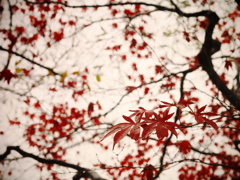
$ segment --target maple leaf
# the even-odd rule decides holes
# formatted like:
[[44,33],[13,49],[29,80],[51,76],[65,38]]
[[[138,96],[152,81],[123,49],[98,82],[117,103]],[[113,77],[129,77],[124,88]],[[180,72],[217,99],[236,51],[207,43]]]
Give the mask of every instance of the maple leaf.
[[37,101],[34,105],[35,108],[37,109],[41,107],[40,103],[38,102]]
[[186,107],[190,105],[191,104],[193,104],[193,102],[186,100],[181,99],[178,103],[174,102],[175,103],[169,103],[164,101],[160,101],[165,105],[161,105],[158,107],[162,108],[166,107],[169,108],[174,107],[174,106],[180,109],[181,110]]
[[217,130],[218,128],[217,124],[214,122],[206,118],[205,116],[214,116],[218,115],[216,113],[208,112],[203,112],[205,109],[207,105],[204,106],[203,106],[200,108],[196,107],[196,111],[194,112],[190,107],[189,105],[189,107],[191,111],[188,112],[194,116],[196,121],[199,123],[203,123],[205,122],[212,126],[213,128]]
[[135,123],[130,117],[126,116],[123,115],[123,118],[129,123],[120,123],[111,127],[112,130],[105,135],[102,140],[103,140],[107,137],[115,133],[114,137],[113,141],[114,139],[113,150],[115,146],[118,142],[119,142],[129,133],[130,133],[130,137],[135,140],[139,139],[140,135],[140,127],[145,123],[143,122],[137,122]]
[[225,62],[225,66],[224,66],[228,71],[231,67],[232,69],[232,61],[230,60],[226,60]]
[[157,114],[152,110],[147,110],[142,107],[139,107],[139,110],[130,110],[131,112],[135,112],[133,113],[129,116],[130,118],[134,116],[135,116],[135,121],[138,122],[142,119],[143,115],[145,115],[145,118],[148,119],[155,114]]
[[0,80],[2,80],[2,79],[6,81],[7,81],[8,85],[9,84],[11,79],[14,78],[16,78],[18,76],[14,74],[8,69],[5,69],[1,71],[0,74]]
[[126,89],[126,91],[130,92],[136,89],[138,87],[131,86],[127,86]]
[[88,116],[92,116],[91,115],[94,110],[94,103],[90,102],[88,106],[88,111],[87,109],[88,115]]
[[155,112],[154,117],[153,119],[147,119],[146,121],[147,125],[143,127],[142,137],[143,139],[147,139],[149,135],[155,131],[158,138],[160,140],[168,136],[169,132],[167,131],[169,131],[175,135],[176,137],[178,136],[176,131],[175,128],[176,127],[180,129],[181,130],[180,126],[177,124],[173,122],[165,122],[168,120],[172,117],[174,113],[169,114],[169,110],[168,108],[162,113],[156,114]]

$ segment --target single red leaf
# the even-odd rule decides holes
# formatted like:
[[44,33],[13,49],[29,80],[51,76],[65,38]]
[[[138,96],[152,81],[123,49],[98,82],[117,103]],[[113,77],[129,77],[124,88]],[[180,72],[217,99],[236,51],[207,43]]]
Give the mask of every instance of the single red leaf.
[[175,124],[177,123],[169,122],[165,122],[164,126],[165,126],[167,130],[168,128],[168,130],[172,132],[170,133],[173,133],[177,138],[178,135],[175,129]]
[[168,136],[168,134],[169,134],[167,129],[163,126],[160,124],[159,123],[156,127],[156,133],[159,140],[163,139],[163,138]]
[[225,66],[224,66],[228,71],[231,67],[232,69],[232,61],[230,60],[226,60],[225,62]]
[[204,117],[203,117],[200,115],[194,115],[195,119],[198,123],[204,123],[205,120]]
[[127,121],[134,124],[134,122],[130,117],[123,115],[122,117]]
[[115,134],[114,138],[113,141],[114,139],[113,150],[115,146],[115,145],[127,135],[131,128],[131,126],[127,127],[126,127],[121,130]]
[[147,95],[150,89],[151,88],[145,87],[144,90],[144,95]]
[[114,129],[108,132],[100,141],[102,141],[109,136],[120,130],[120,128],[114,128]]
[[136,87],[132,86],[127,86],[126,89],[126,91],[130,92],[136,89]]
[[112,25],[115,29],[116,27],[117,29],[118,25],[117,23],[113,23]]
[[88,106],[88,111],[87,109],[88,115],[88,116],[92,116],[91,115],[94,110],[94,103],[90,102]]
[[151,133],[155,131],[156,124],[154,123],[153,123],[149,125],[142,126],[143,130],[142,135],[142,139],[147,139]]
[[218,129],[218,127],[216,123],[206,118],[205,117],[205,122],[210,125],[216,130]]
[[38,102],[37,101],[34,105],[35,108],[37,109],[41,107],[40,103]]
[[135,125],[130,131],[130,137],[135,140],[138,140],[140,136],[140,126],[139,125]]

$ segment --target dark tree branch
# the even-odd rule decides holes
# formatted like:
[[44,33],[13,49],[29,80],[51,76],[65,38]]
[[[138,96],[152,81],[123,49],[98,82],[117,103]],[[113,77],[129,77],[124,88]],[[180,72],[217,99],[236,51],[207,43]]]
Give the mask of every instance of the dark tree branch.
[[191,147],[191,151],[192,150],[201,154],[206,155],[214,156],[218,156],[219,154],[214,153],[210,153],[198,150],[197,148]]
[[97,173],[89,169],[85,168],[83,168],[79,166],[62,161],[58,160],[54,160],[46,159],[40,157],[27,152],[19,148],[21,147],[15,146],[8,146],[5,152],[1,155],[0,156],[0,162],[4,160],[11,152],[13,150],[17,151],[20,154],[24,157],[28,157],[33,159],[41,163],[48,164],[54,164],[65,167],[71,168],[77,170],[77,174],[73,177],[73,180],[80,180],[80,178],[89,178],[92,180],[105,180],[105,179],[100,177]]
[[[214,69],[212,62],[211,55],[215,53],[220,50],[220,46],[221,46],[220,42],[217,41],[212,39],[213,29],[214,31],[215,25],[219,22],[219,18],[216,13],[211,11],[205,10],[193,13],[186,13],[180,10],[176,4],[171,0],[171,4],[175,7],[171,8],[159,5],[149,3],[141,2],[134,2],[118,3],[114,3],[99,5],[69,5],[64,3],[58,2],[47,1],[39,2],[34,2],[26,0],[24,0],[28,3],[41,5],[42,4],[58,4],[68,8],[92,8],[99,7],[97,8],[106,7],[116,6],[135,5],[142,5],[156,8],[156,10],[163,11],[174,12],[181,16],[188,17],[186,18],[193,17],[204,16],[208,18],[209,24],[206,30],[205,37],[205,39],[202,47],[201,50],[197,56],[200,64],[202,67],[204,71],[206,71],[214,85],[216,85],[216,86],[223,95],[236,109],[240,110],[240,99],[235,93],[235,92],[229,89],[226,84],[219,76]],[[236,0],[237,4],[239,2]]]
[[11,0],[8,0],[8,4],[10,16],[10,25],[9,23],[10,28],[8,29],[12,30],[12,19],[13,15],[12,8],[10,1]]
[[218,41],[212,39],[212,36],[215,25],[219,22],[219,18],[216,13],[213,12],[207,16],[205,16],[209,19],[209,24],[206,30],[205,39],[202,47],[198,55],[197,54],[198,60],[199,62],[202,67],[202,68],[209,76],[209,77],[213,83],[219,90],[223,95],[236,109],[240,110],[240,98],[236,95],[234,91],[232,91],[227,87],[226,83],[222,80],[214,69],[211,57],[212,54],[220,50],[220,42],[216,42]]
[[233,142],[235,146],[235,147],[240,153],[239,143],[240,145],[240,140],[234,140]]
[[216,85],[216,86],[223,95],[236,109],[240,110],[240,99],[235,93],[235,92],[229,89],[226,84],[219,76],[214,69],[212,62],[211,55],[212,55],[220,50],[221,44],[221,43],[217,41],[212,39],[213,29],[214,31],[215,25],[219,22],[219,18],[215,12],[207,11],[202,11],[194,13],[185,13],[180,10],[175,3],[171,0],[171,2],[175,8],[176,13],[185,17],[191,17],[204,16],[208,18],[208,23],[209,23],[205,33],[205,39],[202,47],[198,55],[197,55],[199,62],[202,67],[204,71],[206,71],[214,85]]
[[235,0],[238,5],[239,7],[240,5],[240,0]]
[[31,4],[39,5],[48,4],[58,4],[63,6],[67,8],[97,8],[108,7],[117,6],[134,5],[142,5],[147,6],[154,7],[159,10],[166,11],[175,12],[175,9],[170,8],[154,4],[142,2],[132,2],[116,3],[103,4],[91,5],[69,5],[65,3],[59,2],[50,1],[34,2],[27,0],[24,1]]
[[60,75],[60,74],[56,72],[52,69],[36,62],[18,53],[8,49],[3,48],[5,47],[0,46],[0,50],[7,52],[10,54],[13,54],[24,59],[25,60],[33,64],[38,65],[38,66],[47,70],[53,74],[56,75]]
[[104,4],[92,5],[69,5],[65,3],[60,2],[46,1],[38,2],[34,2],[27,0],[24,1],[31,4],[39,5],[48,4],[58,4],[63,6],[67,8],[96,8],[109,7],[118,6],[135,5],[141,5],[145,6],[152,7],[156,8],[156,10],[163,11],[173,12],[177,13],[182,16],[189,17],[207,16],[207,15],[211,13],[211,11],[206,11],[208,10],[191,13],[185,13],[183,12],[172,2],[175,8],[171,8],[159,5],[149,3],[141,2],[133,2],[115,3]]
[[[236,169],[240,169],[240,166],[234,166],[223,164],[214,163],[210,163],[197,159],[184,159],[179,161],[173,162],[176,163],[180,163],[189,161],[190,162],[199,162],[199,163],[208,165],[227,168]],[[170,163],[168,164],[172,164],[174,163]]]
[[[162,155],[160,159],[160,165],[159,169],[154,178],[155,179],[157,179],[160,175],[163,170],[164,170],[164,166],[163,164],[165,156],[167,151],[167,147],[170,142],[173,135],[173,133],[171,133],[171,134],[167,140],[165,141],[163,150]],[[184,82],[187,74],[195,70],[191,69],[188,69],[190,70],[184,71],[182,73],[183,75],[181,79],[180,88],[180,97],[179,101],[184,98]],[[175,119],[175,124],[179,118],[178,115],[180,112],[180,111],[177,107]]]

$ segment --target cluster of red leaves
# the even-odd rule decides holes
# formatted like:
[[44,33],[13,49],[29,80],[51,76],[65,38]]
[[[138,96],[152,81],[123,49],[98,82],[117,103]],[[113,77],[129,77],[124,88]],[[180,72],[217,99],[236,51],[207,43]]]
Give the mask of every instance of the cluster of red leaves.
[[[228,155],[225,153],[220,153],[215,155],[206,157],[202,159],[206,162],[206,158],[210,163],[215,164],[223,164],[227,166],[219,166],[217,167],[213,165],[205,165],[197,163],[186,165],[180,168],[179,171],[179,180],[198,179],[239,179],[240,173],[239,171],[229,168],[228,166],[239,166],[239,161],[240,159],[238,155]],[[219,174],[219,172],[224,172],[224,174]]]
[[[124,9],[123,13],[127,16],[131,17],[136,16],[139,12],[140,14],[140,10],[141,6],[137,4],[134,9]],[[111,8],[111,12],[112,16],[116,17],[115,16],[119,13],[119,10],[115,9],[112,9],[111,5],[109,8],[110,10]]]
[[[71,140],[71,133],[76,126],[83,125],[84,121],[84,116],[86,115],[86,111],[82,110],[78,110],[75,108],[70,108],[65,104],[61,104],[58,106],[53,106],[51,116],[49,116],[44,113],[34,115],[28,111],[23,114],[31,118],[33,123],[28,126],[25,131],[24,136],[26,140],[30,146],[38,148],[47,157],[57,159],[62,159],[66,152],[66,150],[59,144],[58,139],[64,139],[67,141]],[[33,105],[38,110],[42,105],[38,102],[32,104],[28,98],[25,103],[29,105]],[[38,119],[37,123],[34,119]],[[51,146],[48,145],[51,144]]]
[[47,21],[43,18],[38,19],[34,16],[31,16],[29,17],[31,25],[37,29],[40,35],[41,34],[43,36],[44,36],[46,29]]
[[216,113],[208,112],[202,112],[205,110],[206,106],[206,105],[200,108],[196,107],[196,111],[193,111],[190,107],[189,105],[190,111],[188,112],[194,116],[196,121],[199,123],[206,123],[213,127],[213,128],[217,130],[218,128],[217,124],[214,122],[205,117],[206,116],[214,116],[218,115]]
[[[137,110],[129,110],[134,113],[129,116],[123,116],[124,120],[128,122],[124,123],[120,123],[111,127],[111,131],[106,134],[103,138],[104,139],[109,136],[115,133],[113,140],[114,141],[113,145],[113,149],[116,144],[122,140],[125,136],[129,135],[132,139],[137,140],[141,139],[146,140],[150,137],[151,134],[155,133],[158,139],[161,140],[168,137],[169,131],[177,137],[178,135],[176,128],[177,128],[183,132],[181,128],[177,123],[173,122],[169,122],[168,120],[173,117],[174,113],[170,113],[170,107],[174,107],[178,108],[181,112],[183,108],[187,107],[190,109],[188,113],[192,114],[198,123],[207,123],[215,129],[219,129],[216,123],[208,119],[207,117],[213,116],[217,115],[215,113],[207,112],[202,112],[205,110],[206,106],[199,108],[197,106],[194,112],[190,106],[193,102],[182,100],[178,103],[170,103],[162,101],[163,104],[158,107],[151,110],[147,110],[141,107]],[[156,109],[167,108],[163,111],[159,110],[157,114],[155,111]],[[184,154],[187,153],[187,150],[182,150]],[[181,143],[180,148],[184,146]],[[185,149],[185,146],[185,142],[184,147]]]
[[183,141],[181,141],[176,144],[179,148],[180,152],[184,154],[188,154],[189,153],[191,149],[190,150],[191,146],[192,145],[188,142],[190,141],[185,140]]
[[[118,180],[121,175],[124,174],[128,176],[129,178],[127,179],[137,179],[148,180],[152,180],[158,171],[156,167],[154,168],[149,162],[152,158],[145,154],[150,150],[152,150],[153,146],[151,143],[147,144],[143,141],[136,141],[137,146],[138,148],[136,153],[130,153],[124,156],[120,161],[122,167],[120,168],[114,168],[111,166],[106,165],[108,164],[96,164],[93,166],[98,167],[99,167],[106,170],[113,178],[111,179],[116,180]],[[135,165],[142,167],[143,167],[141,171],[140,172],[138,168],[134,168]]]

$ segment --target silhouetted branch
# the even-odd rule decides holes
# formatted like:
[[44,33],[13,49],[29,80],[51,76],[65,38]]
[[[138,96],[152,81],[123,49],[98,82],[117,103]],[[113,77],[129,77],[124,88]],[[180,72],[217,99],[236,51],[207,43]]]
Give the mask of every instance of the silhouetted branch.
[[193,13],[186,13],[180,10],[176,5],[172,3],[173,4],[175,8],[172,8],[159,5],[150,3],[140,2],[133,2],[115,3],[102,4],[90,5],[69,5],[65,3],[59,2],[49,1],[35,2],[27,0],[24,1],[31,4],[39,5],[48,4],[56,4],[61,5],[67,8],[96,8],[109,7],[118,6],[135,5],[141,5],[150,7],[154,7],[156,10],[163,11],[174,12],[182,16],[189,17],[207,16],[207,15],[211,13],[211,11],[206,10]]
[[[160,158],[160,165],[159,169],[154,178],[155,179],[157,179],[160,175],[163,170],[164,170],[164,166],[163,164],[165,156],[167,151],[167,147],[169,143],[170,142],[173,135],[173,133],[171,133],[171,134],[167,140],[165,141],[163,150],[162,155]],[[181,79],[180,88],[180,97],[179,101],[184,98],[184,82],[187,74],[195,70],[191,69],[187,71],[182,71],[183,75]],[[178,115],[180,112],[180,111],[177,107],[175,119],[175,124],[179,118]]]
[[215,12],[212,12],[206,16],[208,18],[209,24],[206,30],[204,43],[198,55],[197,54],[198,60],[203,69],[209,76],[209,77],[213,83],[219,90],[223,95],[236,109],[240,110],[240,99],[235,93],[235,92],[229,89],[224,81],[222,80],[214,69],[212,62],[211,55],[220,50],[220,46],[221,46],[220,42],[217,41],[212,39],[212,36],[215,25],[219,22],[219,18]]
[[0,50],[7,52],[11,54],[13,54],[24,59],[25,60],[33,64],[38,65],[38,66],[47,70],[53,74],[56,75],[60,75],[60,74],[56,72],[52,69],[36,62],[18,53],[8,49],[3,48],[5,47],[0,46]]
[[239,7],[240,5],[240,0],[235,0],[238,5]]
[[100,177],[97,173],[89,169],[85,168],[83,168],[79,166],[62,161],[58,160],[50,159],[45,159],[27,152],[19,148],[21,147],[15,146],[8,146],[5,152],[1,155],[0,156],[0,162],[4,160],[11,152],[13,150],[17,151],[20,154],[24,157],[28,157],[33,159],[41,163],[48,164],[54,164],[59,165],[65,167],[71,168],[77,170],[77,174],[73,177],[73,180],[80,180],[80,178],[89,178],[93,180],[105,180],[105,179]]
[[191,162],[196,162],[207,165],[216,166],[227,168],[236,169],[240,169],[240,166],[234,166],[223,164],[214,163],[210,163],[197,159],[182,159],[182,160],[171,162],[165,165],[176,164],[176,163]]
[[218,156],[219,154],[214,153],[210,153],[198,150],[197,148],[191,147],[190,149],[201,154],[214,156]]
[[240,153],[240,149],[238,145],[240,144],[240,140],[234,140],[233,142],[235,146],[235,147]]

